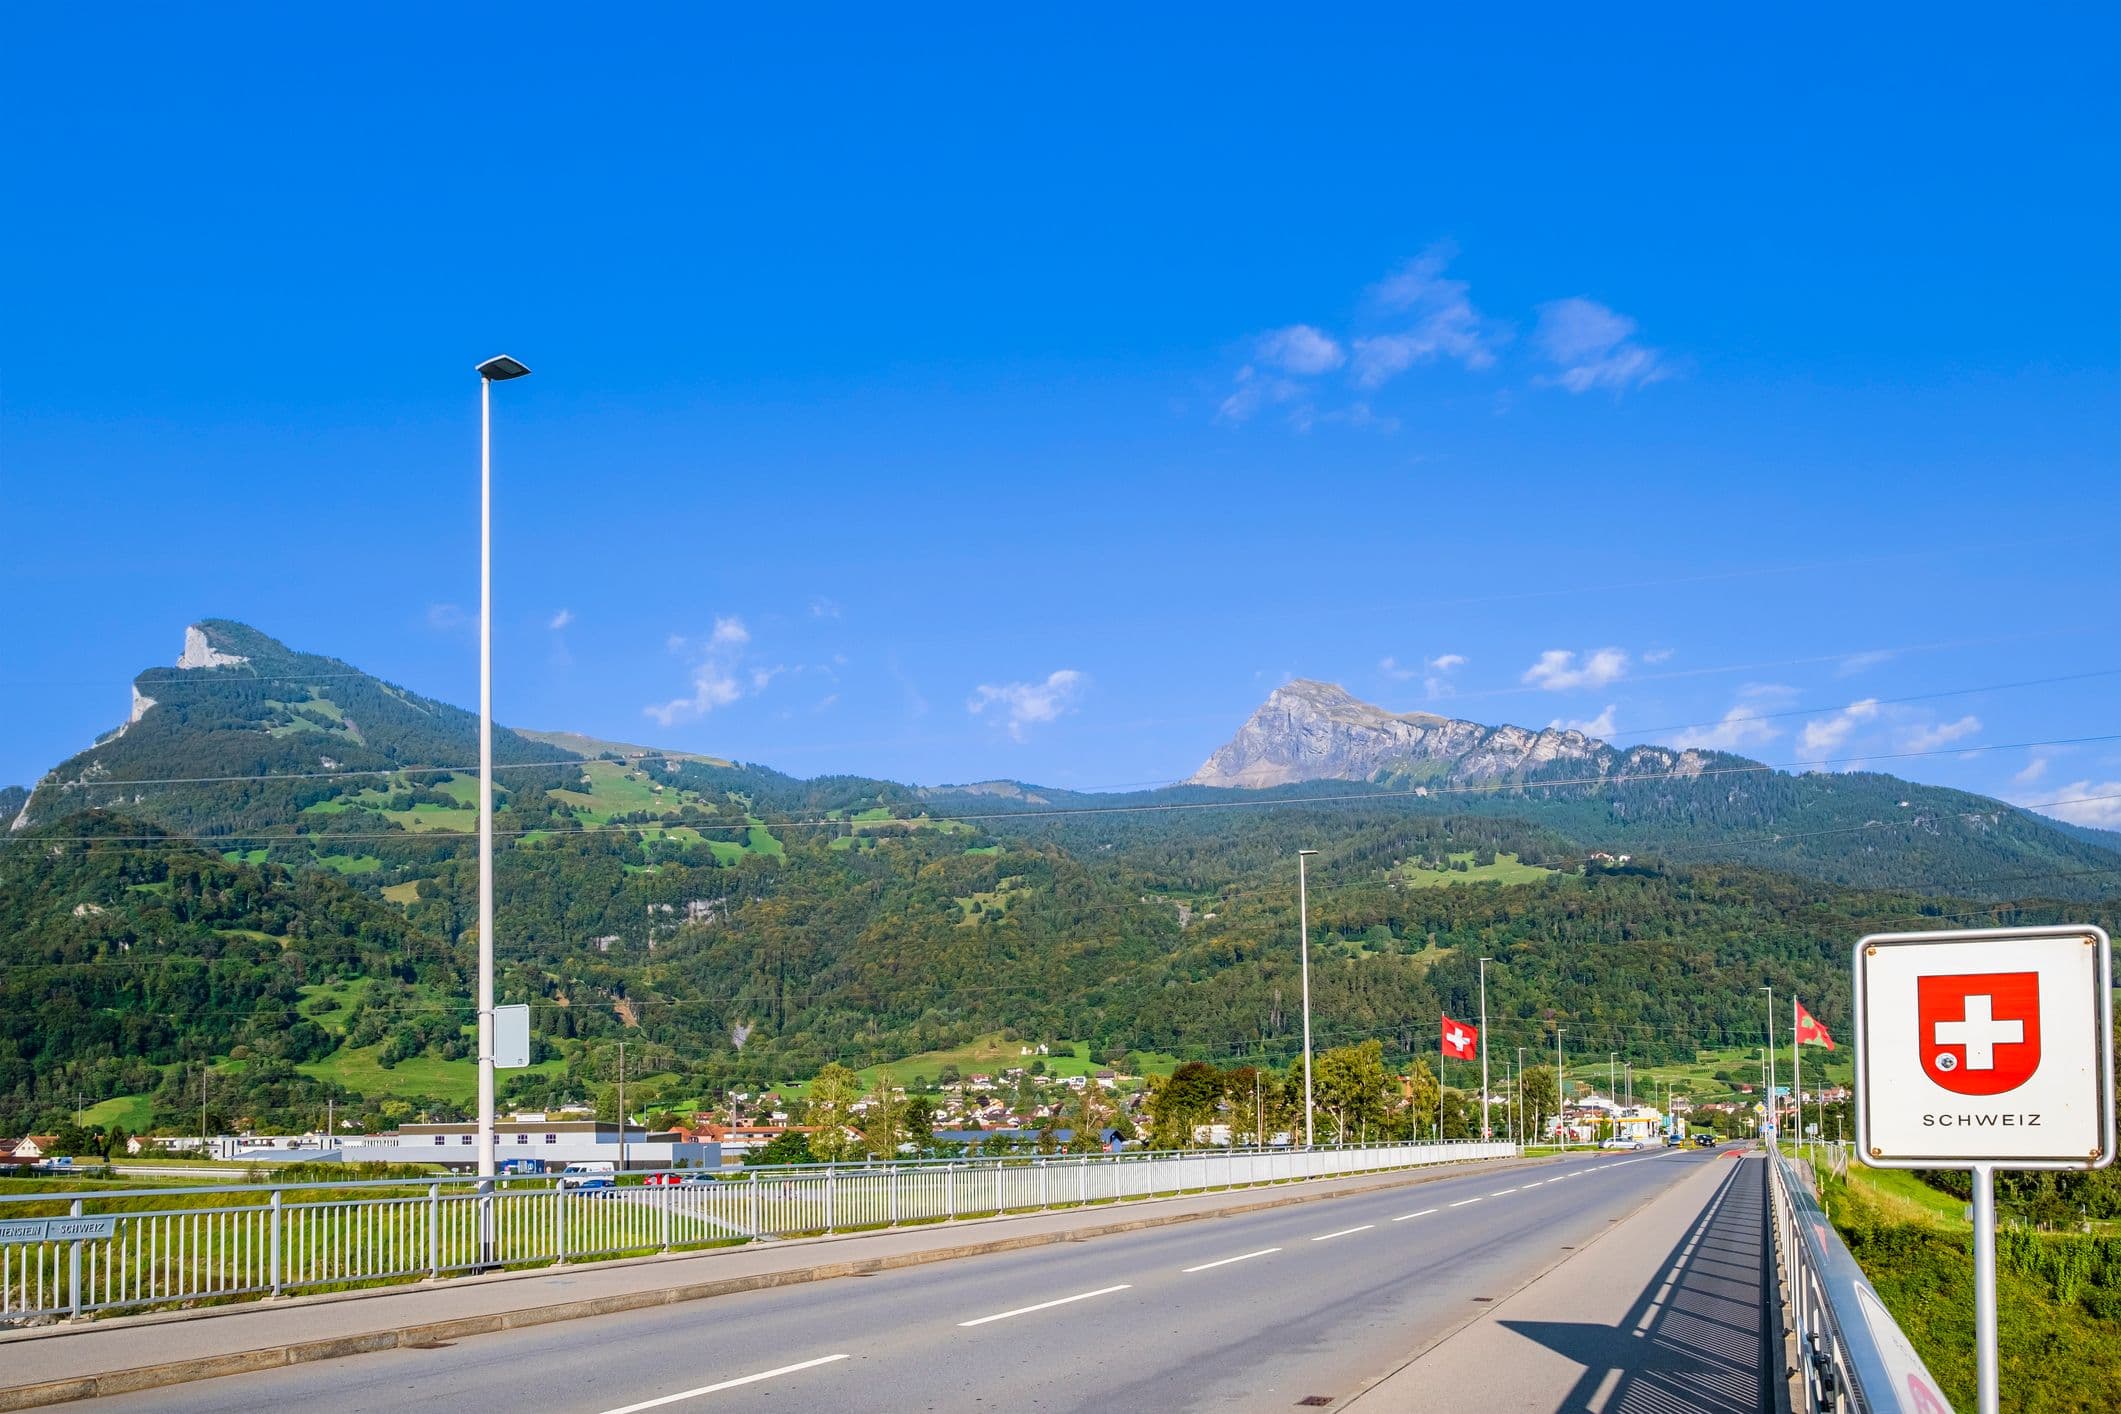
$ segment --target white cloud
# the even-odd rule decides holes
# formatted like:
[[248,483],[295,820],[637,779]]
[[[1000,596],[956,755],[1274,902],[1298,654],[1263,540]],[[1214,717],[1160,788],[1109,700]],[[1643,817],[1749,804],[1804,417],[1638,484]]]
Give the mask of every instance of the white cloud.
[[1739,689],[1737,702],[1715,723],[1709,726],[1684,729],[1667,740],[1666,744],[1677,749],[1702,749],[1736,752],[1774,740],[1781,735],[1781,728],[1765,717],[1766,712],[1795,695],[1795,689],[1782,684],[1746,684]]
[[1489,327],[1469,299],[1467,282],[1445,278],[1443,271],[1454,251],[1448,246],[1439,246],[1410,261],[1368,291],[1371,307],[1396,319],[1412,317],[1404,327],[1353,340],[1353,377],[1359,387],[1374,388],[1416,365],[1447,357],[1470,369],[1485,369],[1495,362],[1494,348],[1502,333]]
[[1840,748],[1858,725],[1875,719],[1879,713],[1879,702],[1872,697],[1854,702],[1835,714],[1806,723],[1799,741],[1799,749],[1807,754],[1828,752]]
[[1916,728],[1907,734],[1903,742],[1905,749],[1912,751],[1931,751],[1979,731],[1983,725],[1977,716],[1969,714],[1955,721]]
[[1420,669],[1399,664],[1394,656],[1386,656],[1379,661],[1379,670],[1395,680],[1405,681],[1419,675]]
[[839,619],[842,614],[842,606],[836,601],[824,596],[813,596],[809,602],[809,611],[812,617],[820,618]]
[[553,631],[564,630],[574,621],[574,615],[571,609],[561,608],[550,620],[548,626]]
[[1850,676],[1869,668],[1891,660],[1895,655],[1894,650],[1872,650],[1853,654],[1842,659],[1836,668],[1836,676]]
[[703,641],[672,633],[666,641],[667,650],[677,655],[697,654],[692,670],[690,695],[643,707],[644,714],[666,727],[705,716],[718,708],[731,705],[746,695],[746,683],[753,694],[764,690],[785,668],[778,665],[771,667],[747,666],[741,662],[752,637],[739,616],[715,616],[712,633]]
[[2014,774],[2012,779],[2015,784],[2030,785],[2044,777],[2050,765],[2050,757],[2034,753],[2023,768]]
[[1548,650],[1522,675],[1521,682],[1551,691],[1563,691],[1604,686],[1625,676],[1629,655],[1616,648],[1602,648],[1587,653],[1579,666],[1575,652],[1563,650]]
[[1423,681],[1425,695],[1431,699],[1449,696],[1454,690],[1453,675],[1469,661],[1463,654],[1445,653],[1425,660],[1423,666],[1426,672]]
[[1310,376],[1332,371],[1345,362],[1346,355],[1337,341],[1311,324],[1295,324],[1261,336],[1254,347],[1257,362],[1295,375]]
[[1568,720],[1558,718],[1548,723],[1549,729],[1579,732],[1587,736],[1601,739],[1610,738],[1616,731],[1615,720],[1616,704],[1607,704],[1598,715],[1590,719]]
[[1286,378],[1260,374],[1253,365],[1247,364],[1235,374],[1236,387],[1218,407],[1218,419],[1235,423],[1245,422],[1267,407],[1295,402],[1300,404],[1298,411],[1300,421],[1306,392],[1304,386]]
[[433,603],[427,607],[426,618],[429,628],[437,632],[453,633],[475,625],[476,619],[456,603]]
[[1674,655],[1675,650],[1667,648],[1647,650],[1641,656],[1641,661],[1648,665],[1658,665],[1670,660]]
[[1049,722],[1074,709],[1076,700],[1087,683],[1087,677],[1075,669],[1060,669],[1039,683],[980,684],[966,703],[968,712],[979,715],[994,707],[1005,715],[1007,730],[1013,740],[1024,741],[1027,726]]
[[1668,378],[1671,368],[1659,352],[1634,342],[1635,321],[1582,296],[1543,303],[1534,339],[1543,355],[1561,371],[1539,381],[1582,393],[1603,387],[1618,392]]
[[2074,824],[2106,829],[2121,829],[2121,781],[2093,781],[2086,779],[2053,788],[2052,794],[2063,803],[2039,806],[2041,812]]

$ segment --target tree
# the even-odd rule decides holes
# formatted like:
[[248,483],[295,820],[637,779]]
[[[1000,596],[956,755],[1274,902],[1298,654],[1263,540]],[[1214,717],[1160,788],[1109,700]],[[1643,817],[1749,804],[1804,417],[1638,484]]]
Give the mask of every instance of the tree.
[[917,1137],[909,1133],[910,1107],[906,1101],[893,1093],[886,1075],[880,1074],[878,1081],[868,1098],[867,1107],[861,1119],[862,1146],[871,1158],[888,1159],[897,1157],[901,1143]]
[[748,1166],[807,1163],[815,1162],[817,1157],[809,1143],[809,1136],[800,1131],[788,1130],[778,1135],[765,1145],[744,1155],[744,1163]]
[[1221,1073],[1205,1062],[1192,1061],[1180,1064],[1169,1077],[1153,1081],[1150,1102],[1152,1147],[1163,1149],[1188,1147],[1192,1144],[1194,1126],[1211,1122],[1224,1088]]
[[806,1120],[816,1128],[810,1138],[810,1148],[818,1159],[829,1162],[839,1161],[853,1150],[855,1142],[846,1134],[852,1120],[852,1106],[861,1094],[859,1076],[846,1066],[833,1061],[819,1071],[809,1087]]
[[1093,1083],[1086,1083],[1077,1094],[1071,1110],[1070,1124],[1072,1132],[1066,1148],[1070,1153],[1093,1154],[1102,1151],[1102,1131],[1110,1119],[1110,1109],[1099,1087]]
[[1386,1111],[1387,1072],[1382,1061],[1382,1043],[1374,1039],[1350,1046],[1337,1047],[1318,1057],[1314,1067],[1314,1090],[1317,1104],[1335,1119],[1339,1139],[1344,1143],[1351,1129],[1380,1122]]
[[1544,1133],[1545,1127],[1556,1113],[1557,1091],[1555,1070],[1550,1066],[1537,1066],[1526,1070],[1519,1079],[1518,1096],[1524,1136],[1528,1142],[1535,1141]]

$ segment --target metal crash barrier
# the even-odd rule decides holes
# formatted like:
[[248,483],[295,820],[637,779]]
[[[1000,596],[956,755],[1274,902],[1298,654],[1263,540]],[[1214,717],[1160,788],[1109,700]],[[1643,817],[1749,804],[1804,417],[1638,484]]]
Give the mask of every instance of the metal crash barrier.
[[1949,1414],[1950,1407],[1923,1362],[1860,1269],[1818,1201],[1809,1169],[1776,1149],[1767,1154],[1772,1220],[1785,1286],[1789,1324],[1796,1340],[1801,1397],[1795,1401],[1803,1411],[1867,1411],[1871,1414]]

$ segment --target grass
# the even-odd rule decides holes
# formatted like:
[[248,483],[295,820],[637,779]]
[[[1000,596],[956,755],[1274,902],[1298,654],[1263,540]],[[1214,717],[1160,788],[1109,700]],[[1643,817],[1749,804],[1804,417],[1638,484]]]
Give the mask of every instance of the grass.
[[260,847],[247,850],[223,851],[223,857],[231,862],[253,865],[263,864],[268,857],[269,849]]
[[1023,876],[1008,876],[997,881],[996,890],[976,892],[969,896],[956,896],[955,900],[962,911],[960,926],[969,926],[978,922],[983,911],[992,908],[1005,914],[1016,899],[1030,896],[1032,891],[1023,885]]
[[388,901],[402,905],[409,905],[417,900],[418,880],[385,886],[381,891],[382,896]]
[[[468,1104],[476,1097],[477,1065],[471,1059],[452,1061],[424,1055],[404,1060],[387,1069],[378,1060],[383,1043],[361,1048],[343,1048],[323,1060],[302,1064],[297,1069],[316,1078],[333,1081],[365,1096],[429,1096],[459,1104]],[[556,1075],[564,1072],[564,1061],[555,1059],[510,1074],[539,1074]]]
[[1405,888],[1433,888],[1467,884],[1491,883],[1502,885],[1534,883],[1557,875],[1561,871],[1523,864],[1517,854],[1498,850],[1492,864],[1483,866],[1472,864],[1476,856],[1474,850],[1449,854],[1450,861],[1466,863],[1467,869],[1434,869],[1411,864],[1400,864],[1389,873],[1391,881]]
[[116,1096],[99,1102],[83,1111],[81,1121],[84,1127],[101,1127],[107,1130],[114,1126],[123,1128],[129,1133],[137,1133],[149,1127],[152,1116],[152,1097],[146,1094]]
[[318,862],[344,875],[358,875],[374,872],[382,867],[382,860],[377,856],[365,855],[325,854],[319,857]]
[[[1108,1067],[1092,1058],[1086,1042],[1062,1042],[1053,1044],[1049,1056],[1020,1056],[1022,1047],[1033,1042],[1007,1040],[999,1033],[990,1033],[960,1046],[923,1053],[867,1067],[858,1072],[865,1088],[873,1087],[881,1076],[896,1086],[918,1076],[933,1082],[945,1065],[955,1066],[963,1078],[976,1072],[996,1075],[1009,1068],[1029,1069],[1035,1061],[1044,1060],[1047,1074],[1063,1078],[1076,1075],[1090,1076]],[[1180,1063],[1176,1056],[1140,1053],[1146,1069],[1152,1074],[1168,1074]]]
[[[1869,1170],[1857,1164],[1846,1182],[1823,1178],[1821,1188],[1829,1214],[1879,1294],[1955,1408],[1974,1407],[1973,1283],[1970,1227],[1958,1200],[1929,1189],[1908,1172]],[[2005,1407],[2035,1413],[2121,1406],[2121,1290],[2090,1284],[2066,1300],[2048,1278],[2018,1270],[2006,1259],[1998,1270],[1999,1383]],[[2060,1237],[2062,1243],[2087,1243],[2095,1239]]]
[[[1731,1083],[1714,1079],[1717,1071],[1729,1073],[1754,1086],[1754,1098],[1759,1098],[1760,1047],[1699,1050],[1691,1062],[1638,1064],[1635,1069],[1636,1096],[1654,1095],[1661,1104],[1666,1080],[1671,1081],[1673,1092],[1700,1101],[1732,1098],[1735,1088]],[[1846,1086],[1853,1082],[1853,1051],[1828,1052],[1817,1046],[1807,1046],[1803,1056],[1803,1078],[1808,1095],[1821,1084]],[[1790,1053],[1786,1013],[1778,1039],[1777,1084],[1787,1086],[1790,1081]],[[1594,1074],[1572,1059],[1570,1074],[1593,1080],[1603,1089],[1602,1073]]]
[[697,794],[667,786],[659,789],[646,772],[620,763],[594,761],[585,763],[581,787],[551,791],[552,796],[568,804],[585,823],[608,824],[614,815],[627,813],[676,811],[682,804],[699,802]]

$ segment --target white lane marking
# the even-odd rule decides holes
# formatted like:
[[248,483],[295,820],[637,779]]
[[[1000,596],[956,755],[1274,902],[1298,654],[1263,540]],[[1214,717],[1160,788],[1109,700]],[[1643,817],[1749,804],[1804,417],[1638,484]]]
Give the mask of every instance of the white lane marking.
[[1481,1201],[1481,1197],[1474,1197],[1447,1205],[1452,1208],[1469,1205]]
[[1261,1256],[1273,1254],[1282,1251],[1280,1247],[1274,1247],[1214,1261],[1183,1269],[1184,1274],[1195,1273]]
[[1313,1242],[1329,1240],[1342,1236],[1349,1235],[1374,1228],[1375,1224],[1367,1224],[1361,1226],[1337,1231],[1312,1238]]
[[639,1414],[639,1412],[821,1366],[850,1358],[848,1354],[840,1353],[785,1366],[607,1410],[602,1414]]
[[1516,1187],[1496,1191],[1486,1196],[1502,1196],[1519,1191]]
[[1392,1218],[1393,1222],[1404,1221],[1432,1214],[1440,1210],[1432,1208]]
[[1132,1288],[1130,1284],[1117,1284],[1103,1288],[958,1323],[961,1328],[971,1327],[1043,1310]]
[[1527,1189],[1534,1187],[1541,1186],[1547,1180],[1540,1180],[1527,1183],[1521,1186]]

